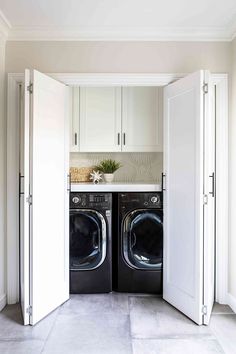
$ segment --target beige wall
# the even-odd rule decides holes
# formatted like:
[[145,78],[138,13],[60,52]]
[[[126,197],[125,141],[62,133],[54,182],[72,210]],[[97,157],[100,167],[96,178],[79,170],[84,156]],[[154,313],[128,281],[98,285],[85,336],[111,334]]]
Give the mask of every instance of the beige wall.
[[5,227],[6,223],[5,212],[5,192],[6,188],[5,181],[6,166],[5,151],[6,153],[5,147],[6,125],[4,111],[4,84],[5,74],[4,70],[5,70],[4,66],[5,58],[5,43],[0,41],[0,311],[3,305],[4,307],[5,299],[5,272],[6,268],[5,266],[6,262],[5,253],[6,255],[5,248]]
[[[28,42],[8,42],[6,48],[6,72],[23,72],[25,68],[34,68],[46,72],[101,72],[154,73],[152,72],[165,73],[169,72],[176,73],[192,72],[200,69],[208,69],[213,72],[217,73],[231,73],[231,67],[233,66],[234,77],[233,86],[233,90],[234,98],[236,95],[236,41],[232,44],[228,42],[117,42]],[[229,290],[236,298],[236,238],[234,237],[236,230],[236,181],[236,119],[231,118],[230,123],[230,194],[231,198],[230,209],[230,281]],[[236,117],[236,104],[233,106],[232,117]],[[232,52],[235,58],[232,61]]]
[[191,72],[200,69],[209,69],[214,72],[228,72],[230,65],[230,43],[216,42],[109,42],[27,42],[8,42],[6,49],[6,72],[22,72],[26,68],[34,68],[46,72],[140,72],[138,73],[147,72],[173,72],[178,73]]

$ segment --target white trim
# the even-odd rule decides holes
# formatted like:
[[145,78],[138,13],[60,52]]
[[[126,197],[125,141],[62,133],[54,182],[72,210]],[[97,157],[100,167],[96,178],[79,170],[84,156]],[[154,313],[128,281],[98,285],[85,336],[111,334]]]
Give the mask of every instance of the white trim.
[[224,75],[219,76],[215,75],[216,95],[217,102],[216,109],[216,260],[217,258],[216,267],[216,301],[223,304],[227,303],[228,279],[228,182],[228,107],[228,79],[227,75],[223,76]]
[[23,80],[24,76],[21,74],[10,75],[8,77],[7,118],[7,122],[7,303],[10,304],[16,303],[19,299],[19,187],[18,183],[19,169],[19,113],[19,99],[18,95],[19,93],[18,86]]
[[173,74],[166,73],[160,74],[142,74],[136,73],[132,74],[126,73],[118,74],[104,73],[74,73],[76,74],[70,73],[61,74],[55,73],[51,73],[46,75],[48,75],[68,85],[73,86],[84,86],[82,85],[91,86],[134,86],[138,85],[143,86],[163,86],[168,84],[178,79],[187,75],[187,73]]
[[3,294],[0,298],[0,311],[2,311],[2,309],[6,306],[7,302],[7,298],[6,294]]
[[[18,279],[19,270],[18,257],[18,229],[19,225],[18,214],[18,187],[18,179],[19,163],[18,159],[19,141],[19,135],[17,131],[19,124],[17,120],[17,100],[16,93],[17,85],[24,80],[24,75],[12,73],[8,75],[8,111],[7,134],[7,240],[7,285],[8,303],[13,303],[17,302],[19,298]],[[212,79],[217,88],[217,94],[220,107],[217,118],[217,123],[220,128],[216,128],[219,134],[218,139],[218,146],[217,162],[219,174],[217,177],[218,182],[217,187],[217,202],[221,209],[217,208],[217,242],[221,245],[217,248],[221,250],[217,256],[217,284],[216,297],[218,302],[227,303],[228,253],[228,238],[226,237],[228,228],[228,181],[227,177],[228,171],[228,76],[225,74],[213,74]],[[117,74],[88,74],[68,73],[62,74],[54,73],[49,75],[68,85],[113,86],[119,86],[124,85],[131,86],[138,85],[163,86],[178,79],[187,75],[187,74]]]
[[227,303],[236,314],[236,299],[232,294],[228,293],[227,296]]
[[118,28],[103,26],[105,27],[66,27],[44,26],[13,26],[9,34],[8,40],[17,41],[66,41],[145,41],[231,41],[235,29],[231,25],[223,27],[149,27],[139,27],[135,28],[125,27]]

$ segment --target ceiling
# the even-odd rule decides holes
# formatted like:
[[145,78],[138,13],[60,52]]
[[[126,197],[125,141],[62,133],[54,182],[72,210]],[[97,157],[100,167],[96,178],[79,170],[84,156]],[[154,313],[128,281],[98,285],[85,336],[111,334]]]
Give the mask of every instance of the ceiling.
[[231,40],[236,32],[236,0],[135,0],[0,0],[0,32],[10,40]]

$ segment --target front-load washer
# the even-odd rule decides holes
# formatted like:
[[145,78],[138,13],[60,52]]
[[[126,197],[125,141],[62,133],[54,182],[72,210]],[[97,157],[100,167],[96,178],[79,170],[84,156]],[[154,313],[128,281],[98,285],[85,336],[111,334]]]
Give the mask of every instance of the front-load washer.
[[117,279],[112,283],[116,284],[116,290],[122,292],[133,292],[162,294],[162,280],[163,258],[163,221],[162,192],[144,193],[118,193],[118,249]]
[[74,294],[81,293],[106,293],[112,291],[111,258],[111,224],[112,202],[112,195],[109,193],[86,193],[72,192],[70,195],[70,293]]

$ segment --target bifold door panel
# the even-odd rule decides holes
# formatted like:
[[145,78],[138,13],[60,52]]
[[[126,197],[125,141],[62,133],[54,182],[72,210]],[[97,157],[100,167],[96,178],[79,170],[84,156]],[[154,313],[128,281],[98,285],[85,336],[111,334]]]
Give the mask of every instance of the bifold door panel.
[[30,291],[29,265],[30,255],[30,228],[30,206],[29,199],[30,192],[29,188],[30,182],[30,165],[29,161],[30,137],[30,99],[28,91],[28,87],[30,87],[30,73],[27,69],[25,73],[24,94],[24,99],[23,112],[21,112],[21,125],[22,127],[20,137],[21,152],[20,155],[20,188],[23,184],[23,190],[20,194],[20,296],[22,312],[24,323],[26,325],[30,324],[29,305],[30,301],[29,297]]
[[[205,108],[210,106],[210,99],[207,75],[205,71],[200,71],[179,80],[164,89],[164,166],[165,180],[164,203],[164,272],[163,295],[164,299],[180,310],[198,324],[206,323],[205,314],[205,307],[211,312],[212,303],[205,303],[204,296],[204,291],[213,285],[207,282],[209,272],[212,272],[212,245],[206,241],[213,237],[212,230],[206,231],[204,227],[207,217],[207,210],[213,205],[204,205],[204,197],[207,204],[208,192],[206,188],[204,171],[206,170],[206,155],[205,142],[209,133],[214,135],[214,131],[210,132],[205,129],[205,124],[211,117]],[[208,254],[208,268],[205,267],[204,254]]]
[[[67,87],[53,79],[34,70],[30,74],[27,69],[25,80],[27,86],[25,93],[25,157],[26,165],[24,173],[25,181],[29,181],[29,194],[26,189],[25,202],[25,212],[29,210],[30,228],[27,228],[27,217],[25,217],[25,226],[23,238],[23,244],[29,248],[29,264],[24,258],[21,265],[25,280],[28,280],[29,288],[24,281],[21,285],[25,300],[29,293],[28,311],[30,324],[35,324],[69,298],[69,199],[68,182],[69,158],[68,105]],[[23,315],[26,316],[25,303],[23,307]],[[50,182],[53,178],[53,189]]]

